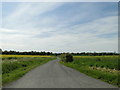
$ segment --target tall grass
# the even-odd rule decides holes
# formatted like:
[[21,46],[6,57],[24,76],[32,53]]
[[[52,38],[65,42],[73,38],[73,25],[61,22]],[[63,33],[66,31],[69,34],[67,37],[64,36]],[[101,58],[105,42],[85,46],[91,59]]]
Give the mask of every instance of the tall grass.
[[103,67],[111,69],[119,70],[118,61],[118,56],[83,56],[81,57],[74,57],[74,63],[76,64],[80,63],[78,64],[84,64],[90,66],[99,67],[103,68]]
[[72,62],[67,63],[61,62],[63,64],[69,67],[79,70],[79,71],[95,78],[100,79],[114,85],[119,86],[120,86],[120,84],[118,80],[119,79],[118,74],[120,73],[119,71],[118,60],[118,56],[74,56],[74,61]]
[[2,81],[3,85],[4,85],[19,78],[32,69],[51,60],[55,59],[55,57],[34,57],[32,55],[29,57],[25,57],[27,56],[23,57],[19,56],[21,57],[16,56],[18,57],[9,56],[11,57],[13,58],[6,57],[5,56],[2,64]]

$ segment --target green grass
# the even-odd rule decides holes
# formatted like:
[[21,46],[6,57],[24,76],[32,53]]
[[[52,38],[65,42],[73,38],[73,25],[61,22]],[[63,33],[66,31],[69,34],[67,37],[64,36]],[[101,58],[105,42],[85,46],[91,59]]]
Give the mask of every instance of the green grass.
[[119,79],[118,76],[119,72],[120,74],[118,66],[118,56],[82,56],[78,57],[74,57],[74,61],[72,62],[67,63],[60,61],[60,63],[65,65],[66,66],[73,68],[83,73],[85,73],[85,74],[90,76],[104,81],[114,85],[117,86],[119,86],[120,88],[120,84],[118,80]]
[[48,62],[48,61],[53,60],[56,58],[54,57],[43,57],[45,58],[41,57],[28,57],[30,58],[26,57],[21,58],[9,59],[5,59],[2,64],[2,84],[4,85],[8,83],[18,79],[28,72],[32,69],[38,66]]

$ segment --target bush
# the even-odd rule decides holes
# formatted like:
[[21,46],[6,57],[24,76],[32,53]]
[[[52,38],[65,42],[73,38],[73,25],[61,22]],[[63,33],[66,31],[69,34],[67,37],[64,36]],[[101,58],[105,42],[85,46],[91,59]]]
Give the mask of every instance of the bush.
[[66,53],[68,54],[62,54],[61,56],[61,60],[64,62],[72,62],[73,61],[73,57],[72,54]]

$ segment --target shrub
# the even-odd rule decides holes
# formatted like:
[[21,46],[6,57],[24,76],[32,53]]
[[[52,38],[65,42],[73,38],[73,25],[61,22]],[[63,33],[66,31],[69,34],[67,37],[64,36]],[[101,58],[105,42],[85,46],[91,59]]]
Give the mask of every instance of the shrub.
[[73,57],[72,54],[66,53],[68,54],[62,54],[61,56],[61,60],[64,62],[72,62],[73,61]]

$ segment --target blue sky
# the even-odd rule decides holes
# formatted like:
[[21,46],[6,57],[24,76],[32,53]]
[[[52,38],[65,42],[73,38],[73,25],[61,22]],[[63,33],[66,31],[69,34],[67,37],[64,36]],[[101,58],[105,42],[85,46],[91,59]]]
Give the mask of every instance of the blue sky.
[[118,41],[117,43],[118,35],[117,37],[118,29],[118,25],[117,21],[118,19],[118,15],[117,17],[118,11],[117,2],[64,2],[56,2],[32,3],[8,2],[4,2],[2,5],[2,27],[0,31],[1,35],[5,38],[1,38],[1,46],[3,50],[13,50],[28,51],[32,50],[41,51],[64,52],[72,52],[93,51],[118,51]]

